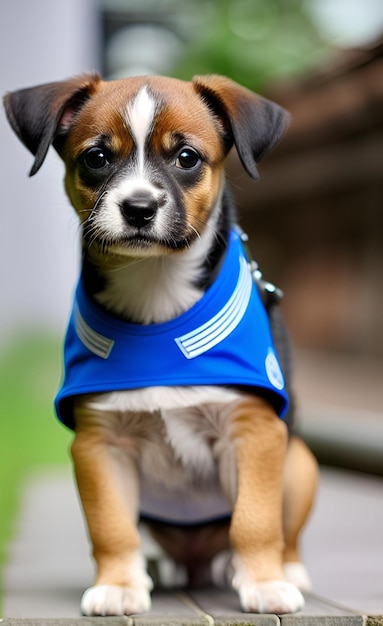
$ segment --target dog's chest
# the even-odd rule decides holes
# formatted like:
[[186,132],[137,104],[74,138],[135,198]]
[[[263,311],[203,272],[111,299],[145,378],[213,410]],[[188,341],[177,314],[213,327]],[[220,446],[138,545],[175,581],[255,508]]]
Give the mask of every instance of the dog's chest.
[[181,499],[185,489],[189,494],[209,494],[209,499],[220,498],[218,484],[222,478],[220,474],[223,466],[227,466],[232,457],[231,424],[233,410],[241,397],[235,389],[207,386],[203,387],[175,387],[171,388],[159,387],[97,395],[89,398],[87,405],[99,425],[106,429],[108,438],[121,460],[128,455],[136,460],[141,479],[141,495],[144,500],[153,499],[161,493],[161,506],[172,491],[171,501],[174,501],[174,490]]
[[172,263],[166,258],[161,262],[157,259],[149,259],[137,263],[132,273],[130,266],[115,271],[108,276],[107,286],[101,294],[97,295],[97,301],[102,305],[112,310],[117,314],[143,324],[149,324],[153,322],[163,322],[178,316],[186,309],[190,308],[202,296],[201,291],[196,288],[191,280],[185,280],[179,264]]
[[158,257],[151,257],[138,259],[108,273],[104,290],[96,296],[97,301],[103,306],[126,319],[132,320],[140,324],[147,324],[165,322],[175,318],[191,308],[203,295],[202,291],[196,286],[201,273],[201,267],[214,237],[214,220],[212,219],[202,236],[189,248],[181,254]]

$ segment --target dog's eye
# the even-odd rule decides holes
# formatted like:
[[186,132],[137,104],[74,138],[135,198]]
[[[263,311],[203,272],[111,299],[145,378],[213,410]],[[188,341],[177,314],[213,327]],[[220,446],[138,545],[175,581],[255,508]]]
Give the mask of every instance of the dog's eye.
[[104,167],[109,164],[109,161],[106,153],[102,148],[94,147],[87,150],[84,154],[84,161],[88,168],[93,169],[100,169]]
[[195,167],[201,160],[200,156],[194,149],[185,147],[180,152],[176,160],[176,166],[183,169],[191,169]]

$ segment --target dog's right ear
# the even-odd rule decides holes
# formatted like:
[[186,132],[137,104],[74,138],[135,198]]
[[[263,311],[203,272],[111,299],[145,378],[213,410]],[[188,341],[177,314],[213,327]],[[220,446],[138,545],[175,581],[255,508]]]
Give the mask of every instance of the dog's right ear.
[[215,75],[208,75],[204,76],[195,76],[192,82],[197,92],[215,117],[221,121],[223,126],[223,139],[227,152],[234,142],[239,157],[245,170],[254,180],[259,177],[257,164],[273,147],[279,140],[289,121],[290,116],[282,107],[223,76]]
[[69,129],[77,113],[94,92],[101,79],[97,74],[86,74],[64,81],[49,83],[8,93],[4,97],[4,104],[8,120],[18,137],[34,156],[35,160],[30,172],[30,176],[34,175],[39,169],[44,161],[50,145],[54,144],[57,149]]

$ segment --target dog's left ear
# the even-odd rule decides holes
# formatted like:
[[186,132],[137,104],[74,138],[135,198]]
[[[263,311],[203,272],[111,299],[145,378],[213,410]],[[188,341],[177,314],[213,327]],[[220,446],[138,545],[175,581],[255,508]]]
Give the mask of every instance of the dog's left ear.
[[49,83],[8,93],[3,99],[8,121],[21,141],[36,158],[30,172],[30,176],[34,175],[42,166],[51,143],[59,151],[61,144],[77,112],[89,98],[100,81],[100,77],[96,74],[85,74],[67,80]]
[[208,75],[204,76],[194,76],[193,81],[194,87],[210,110],[221,120],[224,130],[224,140],[228,151],[234,142],[243,166],[249,175],[255,179],[259,178],[256,163],[270,151],[280,138],[289,121],[289,114],[283,108],[225,77],[217,75]]

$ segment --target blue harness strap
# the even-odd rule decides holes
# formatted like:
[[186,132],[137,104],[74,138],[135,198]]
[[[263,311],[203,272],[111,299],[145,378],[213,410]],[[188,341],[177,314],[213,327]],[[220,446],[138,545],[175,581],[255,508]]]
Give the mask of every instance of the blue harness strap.
[[55,401],[55,408],[59,419],[70,428],[74,428],[72,404],[74,396],[86,393],[104,392],[158,386],[217,385],[244,386],[250,391],[264,391],[281,418],[287,410],[288,401],[283,375],[274,347],[266,311],[253,280],[243,246],[238,234],[233,230],[230,234],[226,255],[216,280],[193,307],[178,317],[167,322],[147,325],[132,324],[116,319],[101,309],[87,297],[80,277],[75,296],[73,308],[67,331],[64,350],[65,376]]

